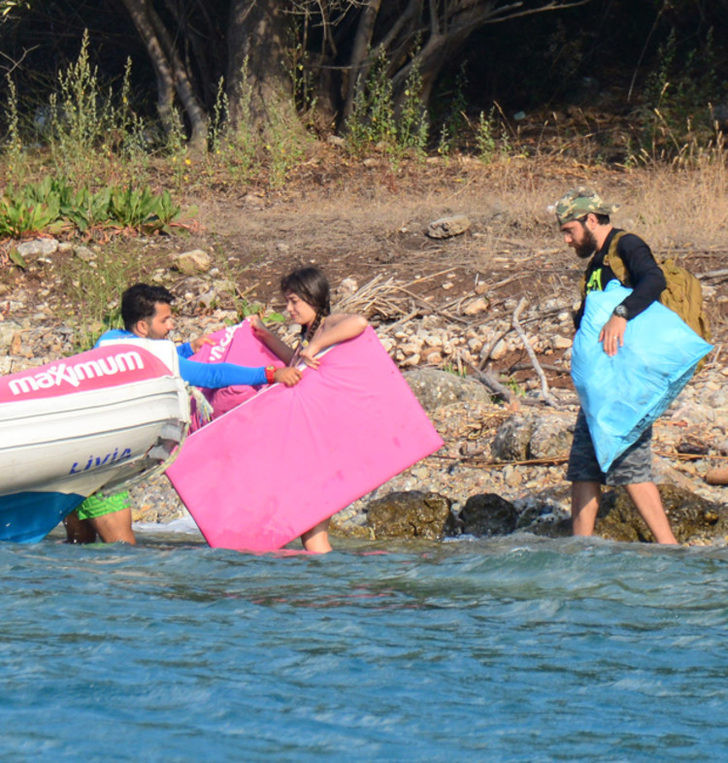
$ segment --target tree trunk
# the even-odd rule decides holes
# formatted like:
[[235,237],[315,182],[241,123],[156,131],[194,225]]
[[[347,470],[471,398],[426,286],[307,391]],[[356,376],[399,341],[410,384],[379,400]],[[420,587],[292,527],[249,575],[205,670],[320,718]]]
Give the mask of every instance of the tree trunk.
[[370,50],[374,28],[381,4],[381,0],[370,0],[361,15],[352,47],[348,75],[345,81],[345,97],[342,117],[344,122],[351,115],[356,94],[362,85],[361,80],[365,79],[369,67],[365,65]]
[[157,109],[163,124],[170,124],[174,97],[174,76],[147,13],[147,5],[146,0],[122,0],[145,46],[155,72],[157,87]]
[[207,115],[194,90],[191,79],[175,47],[173,39],[158,16],[149,0],[122,0],[138,32],[144,43],[155,71],[158,97],[157,106],[160,117],[166,127],[170,126],[175,93],[178,96],[190,123],[191,130],[190,147],[195,152],[203,154],[206,150],[208,123]]
[[291,74],[288,69],[286,35],[289,28],[290,17],[280,7],[289,5],[278,0],[231,0],[228,30],[228,98],[230,106],[230,117],[234,123],[248,114],[254,126],[263,133],[276,126],[299,132],[304,131],[295,108]]

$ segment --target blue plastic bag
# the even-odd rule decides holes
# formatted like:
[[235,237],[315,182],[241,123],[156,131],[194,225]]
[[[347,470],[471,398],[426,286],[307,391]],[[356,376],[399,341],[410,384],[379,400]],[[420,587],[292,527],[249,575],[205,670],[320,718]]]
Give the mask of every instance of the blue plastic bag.
[[611,357],[607,355],[598,339],[601,329],[611,316],[613,310],[631,291],[612,279],[603,291],[590,292],[587,296],[583,318],[573,342],[571,374],[585,414],[598,461],[603,472],[632,444],[672,402],[691,377],[699,362],[713,347],[691,329],[675,312],[656,302],[627,323],[623,346]]

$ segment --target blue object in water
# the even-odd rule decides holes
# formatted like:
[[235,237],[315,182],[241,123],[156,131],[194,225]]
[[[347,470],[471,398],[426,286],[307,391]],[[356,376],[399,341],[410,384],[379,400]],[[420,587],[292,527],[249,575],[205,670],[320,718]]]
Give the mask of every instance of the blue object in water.
[[571,374],[585,413],[598,461],[603,472],[608,471],[613,461],[623,453],[672,402],[691,377],[699,362],[713,347],[691,329],[675,312],[657,302],[628,322],[623,345],[613,357],[607,355],[598,339],[601,329],[609,319],[615,306],[623,301],[631,291],[613,280],[602,290],[587,294],[584,316],[573,343]]
[[84,500],[84,496],[76,493],[46,492],[23,492],[10,495],[0,496],[0,541],[9,541],[25,543],[33,543],[41,540],[65,517]]

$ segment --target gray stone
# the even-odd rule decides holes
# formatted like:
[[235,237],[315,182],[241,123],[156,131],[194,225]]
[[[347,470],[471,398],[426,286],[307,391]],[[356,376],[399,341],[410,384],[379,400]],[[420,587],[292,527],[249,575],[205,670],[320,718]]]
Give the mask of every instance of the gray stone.
[[528,451],[529,457],[533,459],[557,459],[568,455],[573,438],[573,422],[555,418],[541,417],[536,421],[531,434]]
[[7,352],[14,336],[22,329],[22,325],[14,320],[5,320],[0,322],[0,351]]
[[438,540],[445,536],[447,525],[451,521],[450,500],[444,496],[438,494],[419,491],[393,492],[385,497],[371,501],[367,508],[367,522],[376,539],[409,538],[418,538],[432,540]]
[[494,459],[498,461],[523,461],[529,457],[529,446],[534,426],[532,419],[520,416],[509,419],[500,426],[493,441],[491,448]]
[[88,247],[82,245],[78,245],[73,248],[74,255],[80,259],[85,262],[93,262],[96,258],[96,253]]
[[51,238],[41,238],[19,243],[16,247],[18,252],[22,257],[35,256],[46,256],[55,253],[58,248],[58,240]]
[[426,232],[428,237],[438,239],[449,238],[463,233],[471,227],[471,222],[465,215],[455,215],[457,216],[442,217],[430,223]]
[[490,400],[490,394],[486,387],[471,377],[461,377],[454,374],[436,369],[419,368],[406,372],[405,377],[410,387],[425,410],[430,412],[441,406],[467,400],[480,401],[486,402]]
[[178,255],[174,258],[174,265],[183,275],[193,275],[209,271],[212,265],[212,261],[210,255],[199,249],[184,252]]

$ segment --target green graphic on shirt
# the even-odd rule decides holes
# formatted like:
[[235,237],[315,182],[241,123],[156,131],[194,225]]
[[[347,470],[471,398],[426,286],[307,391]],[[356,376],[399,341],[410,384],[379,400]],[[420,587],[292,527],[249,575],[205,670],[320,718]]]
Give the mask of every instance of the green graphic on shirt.
[[602,275],[602,268],[597,268],[591,275],[586,285],[586,292],[588,293],[592,291],[602,291],[603,289],[601,277]]

